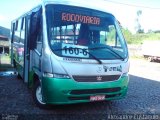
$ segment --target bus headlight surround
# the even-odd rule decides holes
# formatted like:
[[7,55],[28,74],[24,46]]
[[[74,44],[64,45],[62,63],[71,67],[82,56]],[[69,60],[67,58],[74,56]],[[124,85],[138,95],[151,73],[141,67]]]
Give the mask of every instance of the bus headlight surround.
[[122,77],[128,77],[128,73],[124,73],[123,72]]
[[54,73],[53,76],[55,78],[65,78],[69,79],[70,78],[69,75],[65,74],[58,74]]
[[66,78],[69,79],[70,78],[69,75],[65,74],[61,74],[53,73],[43,73],[43,77],[56,78],[64,78],[62,79]]

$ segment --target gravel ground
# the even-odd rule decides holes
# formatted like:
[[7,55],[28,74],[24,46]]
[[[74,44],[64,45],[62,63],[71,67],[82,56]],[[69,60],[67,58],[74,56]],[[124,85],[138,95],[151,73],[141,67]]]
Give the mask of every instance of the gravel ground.
[[80,104],[60,106],[51,106],[50,109],[40,109],[36,107],[33,101],[31,92],[23,82],[22,80],[18,79],[15,74],[3,76],[0,73],[0,119],[4,120],[31,119],[56,119],[54,120],[63,119],[61,120],[71,119],[75,120],[76,119],[91,119],[95,120],[106,119],[110,119],[114,120],[122,118],[122,116],[118,116],[116,115],[123,115],[124,118],[129,119],[130,116],[133,119],[138,119],[140,120],[145,119],[146,115],[157,120],[160,119],[160,75],[159,73],[160,69],[160,63],[150,63],[146,61],[142,60],[131,60],[130,79],[128,93],[125,99],[117,100],[109,102],[103,101],[105,102],[100,102]]

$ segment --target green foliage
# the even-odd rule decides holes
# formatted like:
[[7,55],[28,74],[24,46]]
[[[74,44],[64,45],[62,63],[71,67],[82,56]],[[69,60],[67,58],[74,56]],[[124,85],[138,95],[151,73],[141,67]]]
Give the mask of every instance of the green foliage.
[[116,32],[114,27],[110,27],[110,29],[107,35],[107,42],[111,44],[113,44],[115,41],[115,34]]
[[144,42],[142,41],[149,40],[160,40],[160,33],[144,33],[138,34],[140,33],[133,34],[127,29],[122,29],[123,34],[128,44],[141,44]]
[[10,56],[3,54],[1,54],[0,57],[0,63],[9,63],[10,61]]
[[4,55],[1,54],[0,57],[0,71],[7,71],[9,67],[10,69],[12,67],[10,63],[10,57],[7,55],[8,56]]
[[132,44],[133,40],[134,42],[135,40],[131,32],[127,29],[122,29],[123,34],[128,44]]

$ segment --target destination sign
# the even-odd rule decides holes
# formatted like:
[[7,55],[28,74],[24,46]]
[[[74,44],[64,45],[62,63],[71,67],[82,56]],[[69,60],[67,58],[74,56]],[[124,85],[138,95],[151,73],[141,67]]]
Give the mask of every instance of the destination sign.
[[62,21],[75,22],[79,23],[77,22],[83,23],[96,25],[100,25],[101,20],[100,19],[99,17],[90,16],[80,15],[81,14],[67,13],[63,12],[61,15],[61,17]]

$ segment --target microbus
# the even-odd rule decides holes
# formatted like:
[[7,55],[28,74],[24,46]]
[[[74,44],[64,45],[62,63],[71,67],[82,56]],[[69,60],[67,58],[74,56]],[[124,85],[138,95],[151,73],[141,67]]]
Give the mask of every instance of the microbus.
[[89,102],[114,100],[123,98],[126,96],[129,79],[128,73],[129,69],[129,58],[127,45],[119,24],[114,15],[101,8],[87,4],[79,3],[72,0],[46,0],[37,6],[11,22],[11,62],[16,69],[19,77],[21,77],[26,85],[33,90],[33,98],[36,105],[42,108],[52,104],[57,105]]

